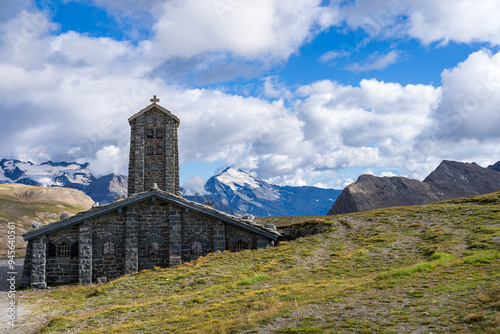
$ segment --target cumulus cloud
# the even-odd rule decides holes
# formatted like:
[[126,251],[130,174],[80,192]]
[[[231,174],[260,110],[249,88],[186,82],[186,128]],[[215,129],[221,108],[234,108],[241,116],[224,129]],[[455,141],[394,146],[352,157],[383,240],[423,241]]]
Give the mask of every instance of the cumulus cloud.
[[93,159],[89,166],[91,172],[97,177],[105,175],[112,173],[118,173],[124,169],[128,166],[128,151],[126,156],[122,155],[121,149],[113,145],[109,145],[111,146],[106,146],[96,152],[94,161]]
[[154,42],[160,52],[168,57],[178,57],[189,58],[199,54],[212,53],[229,53],[237,57],[248,59],[280,60],[285,59],[309,38],[318,32],[312,30],[316,25],[320,31],[336,22],[336,7],[320,7],[321,0],[308,1],[304,0],[282,1],[277,0],[233,1],[218,0],[214,1],[174,0],[164,3],[159,19],[154,28],[155,32]]
[[426,0],[424,1],[411,2],[411,7],[409,21],[409,35],[417,38],[428,44],[437,41],[447,42],[452,41],[468,43],[476,41],[487,42],[496,45],[500,45],[500,23],[497,19],[495,13],[500,12],[500,2],[496,1],[483,1],[479,2],[472,0],[464,0],[454,1],[450,6],[450,3],[439,1]]
[[206,194],[206,192],[204,188],[205,183],[204,179],[197,175],[193,175],[184,180],[182,187],[183,189],[183,195],[189,196],[196,195],[202,195]]
[[457,0],[452,2],[428,0],[417,1],[405,0],[390,1],[382,0],[357,0],[354,5],[343,6],[340,10],[340,15],[351,28],[362,28],[369,37],[381,37],[408,36],[416,38],[426,44],[436,42],[445,43],[452,41],[467,43],[478,41],[490,43],[497,46],[500,42],[500,23],[494,14],[500,12],[500,3],[496,1]]
[[432,117],[436,120],[437,137],[455,140],[465,138],[482,140],[500,138],[500,115],[498,107],[500,103],[500,53],[494,54],[484,50],[473,53],[463,62],[453,69],[443,71],[442,76],[443,92],[442,101]]
[[500,53],[495,54],[486,50],[472,53],[466,60],[455,67],[442,73],[442,95],[440,102],[430,115],[431,122],[416,139],[413,152],[415,164],[423,164],[438,163],[436,157],[462,161],[475,161],[484,167],[497,161],[500,154],[499,140],[500,116],[498,112],[498,107],[500,100]]
[[302,123],[284,105],[282,101],[271,102],[252,97],[247,98],[223,93],[219,91],[201,89],[183,90],[177,90],[172,87],[166,94],[173,112],[183,120],[179,129],[181,158],[181,162],[201,160],[211,162],[224,159],[229,165],[236,164],[245,169],[254,169],[265,164],[270,169],[282,169],[286,167],[280,162],[276,160],[279,155],[287,156],[289,160],[300,159],[302,153],[298,153],[299,149],[307,150],[307,143],[303,142],[301,131]]
[[[201,59],[193,63],[208,68],[218,61],[225,63],[235,58],[256,60],[285,59],[319,30],[336,23],[339,18],[334,7],[319,7],[320,1],[257,1],[252,8],[249,2],[232,1],[219,13],[212,2],[203,4],[191,0],[160,3],[154,37],[149,41],[133,43],[86,36],[74,32],[58,33],[47,13],[18,9],[10,20],[0,21],[0,76],[0,105],[5,122],[0,122],[0,139],[4,144],[0,149],[0,155],[38,162],[49,159],[91,161],[95,173],[126,172],[130,130],[126,119],[145,106],[153,93],[161,97],[161,103],[182,119],[179,130],[181,163],[223,161],[276,183],[297,185],[314,184],[340,187],[357,177],[343,173],[348,168],[364,169],[374,165],[389,175],[393,172],[386,166],[399,166],[411,177],[423,177],[444,158],[493,163],[500,153],[497,143],[500,120],[495,108],[499,103],[500,56],[487,51],[476,52],[462,63],[442,73],[442,88],[423,85],[404,85],[376,80],[361,80],[357,85],[344,85],[327,79],[306,85],[289,87],[276,76],[263,78],[260,97],[245,97],[215,89],[194,89],[175,85],[155,77],[155,70],[165,65],[165,59]],[[407,27],[412,21],[400,21],[399,14],[410,13],[417,4],[402,2],[391,22],[391,16],[385,17],[387,26],[398,31],[418,35]],[[357,66],[375,69],[385,67],[400,56],[394,51]],[[200,190],[201,179],[193,177],[184,185],[191,191]],[[358,6],[366,6],[366,10],[384,10],[378,1],[368,2],[360,1]],[[352,16],[348,24],[361,24],[363,17]],[[336,54],[325,54],[323,61],[333,60]],[[444,20],[444,13],[437,11],[435,20]],[[101,6],[111,6],[112,2],[101,0]],[[426,11],[434,7],[431,3],[424,2]],[[479,38],[478,29],[470,38]],[[442,32],[431,39],[444,38]]]

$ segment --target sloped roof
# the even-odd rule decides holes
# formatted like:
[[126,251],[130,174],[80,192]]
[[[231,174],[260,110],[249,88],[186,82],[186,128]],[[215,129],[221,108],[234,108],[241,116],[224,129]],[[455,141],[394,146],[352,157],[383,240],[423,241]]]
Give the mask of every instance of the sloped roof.
[[174,115],[167,109],[155,103],[152,103],[132,116],[128,119],[129,123],[136,118],[150,110],[154,108],[158,109],[158,110],[163,112],[176,121],[177,125],[181,124],[180,123],[180,119]]
[[211,207],[187,200],[182,197],[173,195],[173,194],[159,190],[152,190],[145,192],[139,193],[122,200],[117,201],[100,207],[81,212],[69,218],[54,222],[24,234],[23,237],[26,241],[57,231],[64,229],[71,226],[79,224],[86,220],[101,216],[105,214],[113,212],[125,207],[151,199],[155,200],[159,199],[219,220],[223,222],[237,227],[266,237],[275,241],[280,234],[273,230],[256,224],[250,221],[238,218],[214,209]]

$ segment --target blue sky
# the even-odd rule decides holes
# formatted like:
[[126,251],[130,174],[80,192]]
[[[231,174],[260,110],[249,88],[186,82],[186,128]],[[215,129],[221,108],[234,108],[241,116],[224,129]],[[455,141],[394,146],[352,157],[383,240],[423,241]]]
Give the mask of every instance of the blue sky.
[[128,117],[147,105],[152,94],[159,96],[161,105],[170,110],[181,119],[180,136],[181,180],[189,192],[201,191],[204,180],[228,166],[240,168],[270,182],[285,185],[313,185],[340,189],[364,173],[386,176],[399,175],[422,179],[444,159],[474,162],[486,166],[500,160],[500,114],[498,108],[500,100],[500,5],[497,1],[365,0],[350,1],[292,0],[41,0],[3,0],[0,12],[0,88],[1,137],[0,156],[38,162],[49,160],[90,161],[95,174],[127,171],[129,135]]

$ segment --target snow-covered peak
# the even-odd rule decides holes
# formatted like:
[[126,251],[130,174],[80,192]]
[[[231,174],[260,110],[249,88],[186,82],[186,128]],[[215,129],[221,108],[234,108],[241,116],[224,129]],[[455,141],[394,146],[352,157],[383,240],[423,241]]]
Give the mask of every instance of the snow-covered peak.
[[252,176],[245,172],[239,169],[232,168],[228,168],[215,178],[220,182],[228,186],[232,190],[236,193],[238,186],[241,187],[259,188],[260,186],[256,179]]
[[69,182],[84,185],[88,185],[91,178],[91,174],[87,168],[88,164],[69,163],[45,162],[39,165],[28,162],[23,162],[16,160],[11,160],[3,159],[0,163],[0,182],[15,182],[21,179],[30,179],[43,186],[62,185],[58,178],[65,177]]

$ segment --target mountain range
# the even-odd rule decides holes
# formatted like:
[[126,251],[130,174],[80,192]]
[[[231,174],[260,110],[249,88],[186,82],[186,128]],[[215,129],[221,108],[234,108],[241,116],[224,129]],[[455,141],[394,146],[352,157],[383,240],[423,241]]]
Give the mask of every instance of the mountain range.
[[[280,186],[271,184],[236,168],[227,168],[207,181],[204,186],[204,192],[183,197],[199,203],[211,202],[214,208],[237,216],[252,215],[258,217],[281,216],[312,216],[365,211],[387,207],[426,204],[432,202],[488,193],[500,190],[500,161],[486,168],[476,164],[444,160],[439,166],[422,181],[401,177],[379,177],[371,175],[361,175],[355,183],[349,185],[343,190],[328,189],[306,186]],[[0,183],[17,183],[35,186],[71,188],[81,190],[95,201],[103,204],[112,203],[117,195],[127,195],[127,177],[119,174],[112,174],[96,177],[92,174],[88,163],[81,164],[74,162],[55,162],[49,161],[39,164],[3,158],[0,162]]]
[[33,186],[48,187],[63,187],[81,190],[95,201],[103,204],[112,203],[117,195],[127,195],[127,177],[119,174],[111,174],[100,177],[93,176],[89,168],[89,163],[80,164],[75,162],[55,162],[49,161],[39,164],[35,164],[31,162],[23,162],[18,160],[6,159],[0,160],[0,183],[19,183]]
[[500,190],[500,162],[485,168],[473,163],[460,162],[444,160],[441,164],[422,181],[401,177],[379,177],[371,175],[361,175],[356,182],[349,185],[344,189],[328,213],[328,215],[367,211],[375,209],[399,206],[417,205],[475,195],[485,194]]
[[209,200],[216,209],[236,215],[252,214],[257,217],[282,216],[300,216],[323,215],[327,212],[341,192],[342,190],[326,189],[308,186],[284,186],[272,185],[241,170],[230,167],[209,179],[204,185],[205,193],[192,196],[183,196],[187,199],[202,203]]
[[[325,215],[340,194],[341,190],[326,189],[305,186],[299,187],[273,185],[256,178],[241,170],[233,168],[228,168],[206,181],[204,193],[184,197],[189,200],[201,203],[211,202],[216,209],[238,216],[250,214],[257,217],[286,216]],[[89,163],[80,164],[75,162],[54,162],[50,161],[39,164],[3,158],[0,162],[0,183],[18,183],[35,186],[54,187],[65,187],[81,190],[95,201],[103,204],[112,203],[117,195],[127,195],[127,177],[119,174],[111,174],[96,178],[89,169]]]

